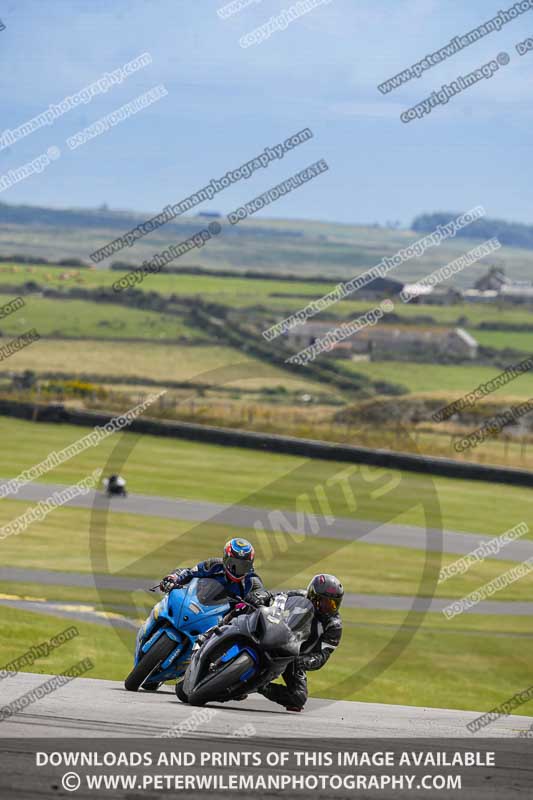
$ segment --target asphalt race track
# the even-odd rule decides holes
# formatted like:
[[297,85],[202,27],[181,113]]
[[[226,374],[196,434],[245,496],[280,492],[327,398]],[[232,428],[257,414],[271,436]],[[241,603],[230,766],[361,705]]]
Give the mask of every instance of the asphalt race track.
[[[354,702],[310,699],[303,713],[288,712],[254,693],[245,701],[207,706],[217,711],[208,721],[195,723],[194,736],[208,735],[223,738],[232,737],[245,726],[252,725],[261,737],[279,737],[281,730],[284,737],[333,737],[340,738],[367,737],[432,737],[457,738],[471,737],[466,724],[480,715],[474,712]],[[179,703],[171,686],[166,686],[155,694],[142,692],[128,693],[119,682],[79,678],[36,701],[11,717],[0,722],[0,737],[159,737],[189,719],[198,710]],[[50,676],[27,673],[19,673],[2,681],[2,704],[4,708],[21,696],[44,683]],[[521,715],[498,719],[475,735],[482,737],[517,737],[520,731],[529,729],[532,719]]]

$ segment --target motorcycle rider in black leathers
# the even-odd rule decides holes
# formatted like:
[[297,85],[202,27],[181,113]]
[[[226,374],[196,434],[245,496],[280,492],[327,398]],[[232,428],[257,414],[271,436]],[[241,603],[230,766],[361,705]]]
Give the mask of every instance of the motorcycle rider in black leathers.
[[126,483],[125,479],[121,476],[117,474],[111,474],[108,479],[104,479],[104,486],[109,496],[110,495],[121,495],[126,496]]
[[286,592],[290,596],[306,596],[312,603],[315,609],[315,615],[310,636],[302,645],[299,657],[288,666],[282,676],[286,686],[275,683],[271,683],[258,690],[260,694],[292,711],[302,711],[308,697],[307,679],[306,672],[318,670],[323,667],[340,643],[342,634],[342,621],[339,611],[344,593],[342,585],[336,577],[326,574],[319,574],[314,577],[306,590],[297,590]]

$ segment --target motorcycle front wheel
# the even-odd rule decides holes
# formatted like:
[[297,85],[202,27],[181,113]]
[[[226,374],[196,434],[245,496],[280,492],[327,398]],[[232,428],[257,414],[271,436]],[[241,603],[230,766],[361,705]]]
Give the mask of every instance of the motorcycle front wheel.
[[177,696],[180,701],[184,703],[188,703],[188,697],[183,689],[183,679],[176,681],[175,691]]
[[161,665],[176,647],[176,643],[167,636],[163,634],[151,648],[148,652],[143,655],[137,664],[127,677],[124,684],[127,690],[136,692],[151,675],[158,670]]
[[190,705],[200,706],[210,701],[225,701],[229,699],[228,694],[232,694],[232,690],[236,691],[239,686],[241,676],[245,674],[254,664],[252,657],[245,651],[228,664],[217,670],[202,680],[199,685],[190,692],[187,699]]

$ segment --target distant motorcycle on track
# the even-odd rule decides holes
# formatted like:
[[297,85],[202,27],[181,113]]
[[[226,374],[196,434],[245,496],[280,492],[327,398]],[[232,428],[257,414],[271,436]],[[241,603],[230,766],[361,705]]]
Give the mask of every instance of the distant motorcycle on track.
[[126,483],[125,479],[117,475],[112,475],[103,481],[104,488],[108,497],[117,496],[127,497]]
[[201,578],[192,580],[182,587],[175,587],[156,604],[147,619],[138,631],[133,669],[125,680],[125,688],[130,691],[136,691],[141,688],[148,691],[156,691],[162,683],[183,676],[189,661],[197,637],[219,623],[222,618],[230,609],[230,601],[221,585],[215,579]]

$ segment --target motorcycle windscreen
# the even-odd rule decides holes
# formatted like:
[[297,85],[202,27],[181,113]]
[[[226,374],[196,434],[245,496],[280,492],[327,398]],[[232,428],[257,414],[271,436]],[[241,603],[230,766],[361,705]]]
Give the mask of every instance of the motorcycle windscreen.
[[284,618],[287,625],[290,629],[299,643],[303,643],[311,634],[312,624],[314,616],[314,610],[312,604],[307,598],[299,596],[292,596],[287,598],[284,611]]
[[313,612],[312,605],[304,598],[295,598],[296,602],[287,602],[291,599],[284,596],[280,605],[260,608],[257,613],[256,635],[260,638],[262,646],[278,656],[297,656],[303,641],[310,635]]
[[284,620],[282,615],[278,614],[273,614],[268,607],[262,607],[256,612],[255,627],[255,634],[260,639],[261,645],[264,649],[278,653],[287,651],[287,655],[292,652],[293,633]]
[[197,580],[196,589],[197,598],[202,605],[219,605],[227,601],[227,595],[222,586],[217,580],[210,578],[202,578]]

